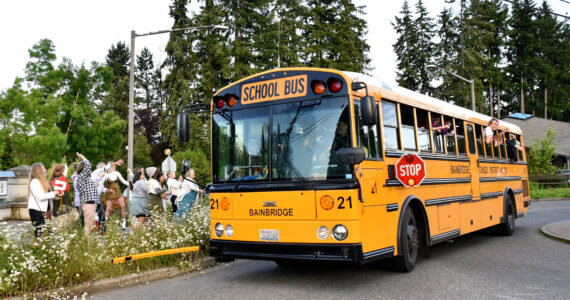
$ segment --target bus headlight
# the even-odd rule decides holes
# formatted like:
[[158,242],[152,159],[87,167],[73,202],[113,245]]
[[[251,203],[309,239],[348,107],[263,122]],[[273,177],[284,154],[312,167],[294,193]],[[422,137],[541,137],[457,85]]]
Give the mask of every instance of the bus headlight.
[[231,237],[233,235],[234,231],[233,227],[232,226],[228,224],[225,229],[226,236]]
[[221,223],[217,223],[214,228],[214,231],[217,237],[222,237],[224,230],[224,228],[222,224]]
[[318,227],[317,236],[321,239],[325,240],[326,239],[330,236],[330,232],[328,228],[329,227],[323,226]]
[[335,226],[334,226],[332,231],[333,235],[333,236],[336,240],[341,241],[346,239],[348,235],[348,231],[346,227],[344,225],[340,224],[339,224]]

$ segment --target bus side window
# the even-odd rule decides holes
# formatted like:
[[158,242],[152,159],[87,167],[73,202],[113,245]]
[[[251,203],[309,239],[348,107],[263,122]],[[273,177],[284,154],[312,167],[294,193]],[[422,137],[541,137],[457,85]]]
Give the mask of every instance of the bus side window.
[[446,131],[444,142],[445,140],[447,153],[448,154],[456,155],[456,141],[455,136],[456,132],[453,118],[447,116],[443,116],[443,123],[450,128]]
[[[499,159],[504,158],[504,155],[501,150],[502,146],[502,140],[501,140],[498,139],[493,141],[493,147],[494,157],[495,159]],[[499,131],[497,130],[495,130],[494,135],[497,136],[499,135]]]
[[[517,149],[518,157],[519,161],[523,161],[524,160],[523,151]],[[522,147],[521,136],[517,134],[516,136],[516,141],[517,139],[518,143],[520,143],[522,149],[524,150],[524,149],[523,145]]]
[[466,155],[466,150],[467,152],[466,146],[464,124],[463,120],[457,119],[455,119],[456,138],[457,140],[457,148],[460,156],[461,155]]
[[386,149],[399,149],[399,138],[398,125],[396,104],[394,103],[383,100],[382,103],[382,111],[383,125],[384,141]]
[[509,158],[507,154],[507,143],[505,139],[508,138],[508,134],[501,138],[501,145],[500,143],[501,149],[501,155],[503,158],[504,159],[509,159]]
[[431,122],[431,132],[433,140],[435,152],[442,153],[444,152],[444,146],[445,144],[444,139],[448,133],[451,129],[451,125],[446,124],[444,123],[441,115],[436,113],[430,112]]
[[[418,132],[418,139],[420,151],[425,152],[431,152],[431,146],[429,134],[429,129],[430,129],[428,116],[428,112],[422,109],[416,108],[416,112]],[[432,122],[433,124],[433,119]]]
[[414,123],[414,112],[413,108],[407,105],[400,104],[400,110],[402,137],[404,150],[413,150],[417,151],[416,142],[415,128]]
[[469,140],[468,139],[469,153],[471,155],[475,155],[476,153],[476,141],[475,134],[474,130],[473,125],[469,124],[467,126],[467,131],[468,135],[467,136]]
[[[486,157],[489,158],[493,158],[493,153],[494,153],[492,145],[494,143],[487,143],[485,142]],[[484,131],[485,126],[482,126]]]
[[379,123],[377,119],[376,125],[368,126],[363,126],[361,118],[360,113],[360,103],[356,101],[354,103],[354,109],[356,116],[355,118],[356,122],[358,146],[365,148],[366,157],[373,158],[380,158],[378,147],[378,129]]
[[485,157],[484,142],[482,138],[483,127],[480,125],[475,125],[476,137],[477,141],[478,155],[481,157]]

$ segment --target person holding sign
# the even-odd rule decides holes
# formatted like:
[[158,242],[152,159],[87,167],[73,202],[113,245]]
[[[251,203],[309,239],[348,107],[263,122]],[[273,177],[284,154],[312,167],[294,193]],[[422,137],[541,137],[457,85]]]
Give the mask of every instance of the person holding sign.
[[64,205],[70,207],[68,191],[71,189],[67,181],[66,176],[68,168],[67,165],[57,164],[52,171],[50,178],[50,183],[53,190],[57,192],[61,192],[62,196],[53,202],[53,216],[56,217],[62,212],[64,211]]

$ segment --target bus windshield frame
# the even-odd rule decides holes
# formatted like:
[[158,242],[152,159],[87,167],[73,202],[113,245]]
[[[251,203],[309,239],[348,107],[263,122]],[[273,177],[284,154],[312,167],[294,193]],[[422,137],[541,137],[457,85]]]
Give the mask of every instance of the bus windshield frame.
[[262,105],[214,113],[212,117],[212,161],[213,183],[246,182],[297,182],[352,179],[352,168],[339,162],[336,152],[339,148],[352,147],[352,134],[350,128],[350,98],[346,95],[321,99],[305,99],[297,101],[277,102],[267,102]]

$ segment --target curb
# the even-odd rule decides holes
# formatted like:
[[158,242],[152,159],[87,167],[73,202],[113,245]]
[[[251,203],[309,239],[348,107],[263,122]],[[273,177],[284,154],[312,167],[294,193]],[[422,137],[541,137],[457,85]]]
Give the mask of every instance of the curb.
[[569,224],[570,220],[565,220],[567,221],[560,221],[552,223],[547,224],[541,227],[540,231],[544,234],[548,236],[562,241],[569,242],[570,242],[570,236],[556,233],[550,230],[550,227],[555,226],[562,226],[562,223],[566,223]]
[[531,198],[530,201],[533,202],[551,201],[566,201],[570,200],[570,198]]
[[[98,281],[88,282],[80,285],[67,288],[61,288],[57,290],[46,291],[34,294],[34,298],[44,299],[51,298],[53,294],[65,290],[64,295],[74,297],[72,296],[82,297],[85,293],[93,295],[92,294],[108,291],[121,288],[129,287],[154,281],[178,276],[212,266],[216,264],[215,258],[208,256],[190,267],[182,269],[175,267],[164,268],[152,270],[143,273],[126,275],[124,276],[99,280]],[[25,299],[25,296],[17,296],[8,299]]]

